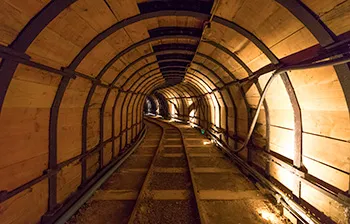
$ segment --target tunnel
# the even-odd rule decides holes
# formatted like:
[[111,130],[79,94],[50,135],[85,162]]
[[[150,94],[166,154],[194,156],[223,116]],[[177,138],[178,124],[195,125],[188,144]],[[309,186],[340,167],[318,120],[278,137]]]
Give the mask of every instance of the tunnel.
[[[333,223],[350,224],[350,0],[50,0],[0,0],[0,224],[33,223],[120,223],[113,219],[122,217],[129,223]],[[190,221],[173,221],[186,215],[172,214],[186,205],[172,201],[169,214],[166,205],[152,211],[157,213],[154,220],[146,219],[136,221],[124,212],[119,215],[114,211],[116,200],[96,199],[109,183],[135,183],[132,172],[122,173],[127,177],[111,180],[127,164],[138,167],[143,161],[130,162],[141,151],[151,147],[164,149],[174,144],[182,148],[191,185],[191,198],[198,206],[193,210],[186,208]],[[214,174],[200,174],[212,183],[233,184],[224,189],[212,189],[212,195],[204,195],[196,181],[199,168],[192,168],[195,156],[225,161],[225,169],[234,169],[235,175],[221,173],[216,179]],[[125,203],[131,203],[131,211],[140,204],[143,186],[133,199],[126,199]],[[273,208],[271,214],[260,213],[251,201]],[[146,179],[160,168],[152,163],[145,172]],[[166,165],[174,164],[178,154],[169,153]],[[181,182],[170,174],[167,179],[173,187]],[[254,219],[243,219],[247,210]],[[182,170],[169,167],[169,173]],[[213,165],[210,172],[222,169]],[[195,146],[200,153],[189,152]],[[272,214],[282,222],[272,221]],[[251,186],[249,191],[243,189],[243,185]],[[212,202],[218,205],[213,207],[208,206]],[[98,218],[88,219],[97,214]],[[170,197],[183,197],[175,194]]]

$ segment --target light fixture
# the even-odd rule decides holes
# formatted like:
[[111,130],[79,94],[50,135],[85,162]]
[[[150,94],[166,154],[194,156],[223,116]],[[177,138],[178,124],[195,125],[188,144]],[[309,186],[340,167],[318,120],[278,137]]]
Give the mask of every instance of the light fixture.
[[206,145],[212,144],[212,142],[210,141],[203,141],[203,144]]
[[277,223],[277,219],[278,220],[276,216],[276,215],[269,211],[267,210],[263,209],[259,211],[259,213],[263,219],[269,222],[270,223]]

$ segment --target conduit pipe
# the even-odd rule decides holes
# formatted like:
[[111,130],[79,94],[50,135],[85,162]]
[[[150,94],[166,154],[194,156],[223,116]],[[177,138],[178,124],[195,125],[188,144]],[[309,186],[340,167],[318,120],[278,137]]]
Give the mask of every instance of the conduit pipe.
[[221,144],[220,140],[212,133],[208,132],[211,139],[228,155],[231,160],[237,164],[243,169],[247,171],[256,180],[261,184],[264,190],[265,190],[275,198],[278,204],[280,204],[284,207],[295,216],[296,216],[301,223],[306,224],[319,224],[321,223],[318,219],[307,214],[307,212],[299,205],[288,197],[285,193],[272,183],[244,161],[241,158],[234,154],[232,152],[227,146]]
[[201,37],[198,43],[198,45],[195,52],[194,56],[191,62],[187,65],[185,70],[185,74],[187,74],[188,68],[190,68],[193,62],[194,58],[196,55],[198,51],[200,43],[204,40],[203,35],[205,31],[206,28],[210,28],[211,24],[212,21],[218,6],[220,0],[214,0],[212,12],[210,17],[209,20],[204,22],[203,25],[204,26],[203,29]]
[[[292,71],[310,69],[319,68],[329,66],[333,66],[343,64],[350,62],[350,56],[343,56],[343,57],[335,59],[324,61],[319,62],[295,65],[288,66],[277,69],[271,76],[265,86],[258,104],[257,109],[249,130],[248,135],[244,142],[244,143],[240,148],[232,150],[232,152],[238,153],[239,152],[246,148],[247,145],[251,137],[257,121],[259,113],[261,109],[264,100],[266,96],[267,92],[275,78],[279,75],[287,72]],[[262,75],[266,75],[268,73],[266,73]]]

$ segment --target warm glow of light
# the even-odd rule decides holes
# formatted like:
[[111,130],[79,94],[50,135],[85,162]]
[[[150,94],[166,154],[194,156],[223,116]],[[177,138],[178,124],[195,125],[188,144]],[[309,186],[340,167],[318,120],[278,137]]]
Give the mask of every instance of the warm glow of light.
[[210,94],[212,100],[214,105],[214,111],[215,115],[214,118],[214,122],[216,126],[220,126],[220,117],[219,104],[214,94]]
[[159,114],[160,110],[160,106],[158,100],[156,98],[154,99],[156,106],[156,114]]
[[268,221],[270,221],[271,216],[272,215],[266,212],[262,212],[261,214],[262,218],[263,218]]
[[189,122],[188,121],[189,124],[192,128],[199,127],[199,126],[193,123]]
[[169,123],[172,122],[180,122],[180,123],[183,121],[176,118],[172,117],[174,118],[172,118],[168,121]]
[[189,120],[191,123],[195,122],[195,117],[194,119],[196,111],[194,108],[189,114]]
[[203,144],[206,145],[212,144],[212,142],[210,141],[203,141]]
[[269,222],[267,223],[278,223],[278,219],[275,214],[270,212],[270,211],[263,209],[259,211],[259,215],[261,215],[261,217],[267,221]]
[[187,99],[187,105],[189,106],[193,103],[192,99]]
[[171,104],[171,115],[174,116],[175,114],[175,108],[174,104]]

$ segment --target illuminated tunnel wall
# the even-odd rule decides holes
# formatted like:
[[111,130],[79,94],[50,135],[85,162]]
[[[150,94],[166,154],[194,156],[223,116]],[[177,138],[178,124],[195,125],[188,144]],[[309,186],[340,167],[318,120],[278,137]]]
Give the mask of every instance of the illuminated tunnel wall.
[[[55,0],[11,1],[1,0],[0,5],[0,106],[1,110],[0,123],[0,217],[2,223],[33,223],[52,220],[59,215],[71,204],[125,152],[136,142],[144,128],[143,113],[146,96],[153,99],[159,114],[194,123],[211,132],[234,150],[240,147],[247,136],[261,94],[269,78],[276,69],[286,66],[337,58],[349,55],[350,1],[338,0],[225,0],[215,1]],[[333,66],[285,72],[277,77],[267,92],[251,141],[238,155],[315,216],[326,222],[346,223],[349,217],[350,127],[349,113],[350,101],[350,64],[341,63]]]
[[156,97],[152,96],[150,97],[146,97],[146,99],[144,105],[144,112],[147,114],[152,114],[154,115],[159,114],[160,111],[159,110],[160,106]]

